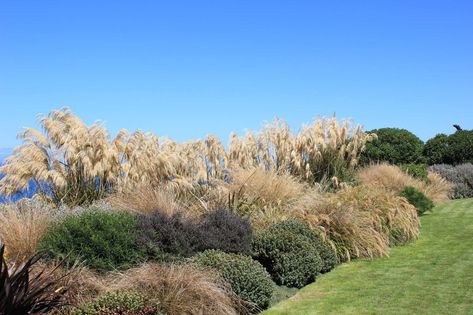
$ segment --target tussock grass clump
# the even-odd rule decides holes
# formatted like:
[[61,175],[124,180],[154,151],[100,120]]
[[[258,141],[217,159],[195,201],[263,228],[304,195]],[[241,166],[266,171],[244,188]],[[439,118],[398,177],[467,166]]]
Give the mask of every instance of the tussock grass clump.
[[376,188],[382,187],[391,192],[397,194],[403,190],[407,186],[414,187],[422,192],[437,204],[448,200],[452,193],[452,185],[447,181],[440,178],[429,171],[427,175],[427,181],[417,179],[411,176],[406,172],[401,170],[398,166],[383,163],[381,164],[374,164],[361,169],[358,173],[358,177],[361,183],[364,185]]
[[133,188],[128,188],[125,190],[112,195],[107,199],[115,210],[116,209],[126,210],[140,214],[145,214],[149,215],[159,209],[160,211],[170,215],[182,208],[174,192],[168,189],[162,188],[155,188],[145,185],[139,185]]
[[13,204],[8,204],[0,205],[0,243],[5,243],[8,254],[8,260],[18,263],[24,262],[27,259],[35,254],[40,240],[46,233],[52,222],[52,211],[47,205],[36,200],[27,201],[23,200]]
[[338,192],[329,194],[321,198],[308,195],[300,199],[298,206],[294,209],[293,214],[300,217],[316,228],[321,228],[336,248],[339,260],[344,261],[360,257],[370,258],[389,255],[389,244],[400,244],[416,239],[419,233],[419,222],[415,208],[402,198],[387,193],[382,189],[376,189],[363,186],[349,187]]
[[110,276],[110,285],[109,290],[133,290],[140,293],[149,300],[158,302],[161,308],[169,315],[194,314],[215,314],[230,315],[237,314],[235,307],[238,303],[236,298],[232,294],[230,290],[215,273],[201,270],[190,265],[169,265],[145,264],[138,267],[130,269],[122,273],[115,273]]

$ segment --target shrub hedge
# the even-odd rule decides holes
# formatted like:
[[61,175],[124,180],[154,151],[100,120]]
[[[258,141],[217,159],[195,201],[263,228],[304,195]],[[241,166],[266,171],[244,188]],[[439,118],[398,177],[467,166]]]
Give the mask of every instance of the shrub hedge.
[[39,249],[48,251],[53,258],[63,258],[69,263],[84,260],[85,264],[91,268],[99,270],[109,270],[126,268],[144,259],[144,252],[137,245],[137,240],[136,217],[131,214],[123,212],[108,212],[95,209],[91,209],[77,215],[69,215],[52,227],[42,239],[39,245]]
[[261,264],[247,256],[236,254],[230,254],[215,250],[208,250],[198,254],[191,259],[192,262],[202,267],[215,269],[219,274],[230,286],[233,292],[241,298],[245,302],[249,303],[248,307],[252,312],[256,312],[261,309],[264,309],[268,306],[275,288],[270,276]]
[[459,165],[455,166],[443,164],[432,165],[429,170],[438,174],[450,182],[454,184],[454,189],[453,198],[457,199],[466,198],[473,198],[473,165],[469,163]]

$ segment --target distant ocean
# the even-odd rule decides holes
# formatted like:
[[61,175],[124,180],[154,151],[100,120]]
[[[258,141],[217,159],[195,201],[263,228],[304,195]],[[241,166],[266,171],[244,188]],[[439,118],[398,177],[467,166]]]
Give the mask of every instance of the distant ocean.
[[[31,197],[34,193],[35,191],[33,186],[32,189],[29,189],[13,196],[12,196],[11,200],[14,201],[26,197]],[[12,152],[12,149],[4,149],[0,148],[0,165],[2,165],[5,158],[9,156]],[[4,197],[0,195],[0,203],[5,203],[5,201],[6,201]],[[0,178],[1,178],[5,175],[1,174],[0,174]]]

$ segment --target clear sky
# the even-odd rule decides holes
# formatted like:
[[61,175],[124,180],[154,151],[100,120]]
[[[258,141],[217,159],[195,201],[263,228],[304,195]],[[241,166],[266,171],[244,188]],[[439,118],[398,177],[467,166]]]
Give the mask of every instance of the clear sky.
[[0,148],[17,145],[16,135],[23,126],[37,126],[35,115],[68,105],[89,123],[99,119],[104,120],[113,133],[122,128],[148,130],[180,140],[204,137],[207,132],[227,139],[230,131],[243,132],[246,128],[255,129],[276,116],[285,118],[295,128],[318,115],[332,115],[335,111],[340,118],[349,117],[369,129],[395,126],[409,129],[425,140],[439,132],[451,133],[454,122],[466,129],[473,129],[473,1],[434,0],[318,1],[240,1],[139,1],[33,1],[1,0],[0,8]]

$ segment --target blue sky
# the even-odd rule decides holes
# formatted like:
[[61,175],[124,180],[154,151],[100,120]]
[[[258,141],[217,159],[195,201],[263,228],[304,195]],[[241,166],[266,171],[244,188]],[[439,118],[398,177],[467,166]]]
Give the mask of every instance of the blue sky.
[[457,123],[467,129],[473,129],[473,1],[185,1],[16,1],[2,0],[0,6],[0,148],[18,145],[16,135],[23,126],[37,126],[35,115],[68,105],[89,123],[99,119],[104,120],[113,134],[121,128],[150,130],[159,135],[167,135],[179,141],[204,137],[208,132],[227,139],[230,131],[243,132],[246,128],[255,129],[276,116],[285,118],[295,128],[319,115],[332,115],[335,111],[340,118],[349,117],[369,129],[388,126],[407,128],[425,140],[440,132],[452,133],[452,124]]

